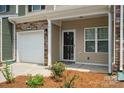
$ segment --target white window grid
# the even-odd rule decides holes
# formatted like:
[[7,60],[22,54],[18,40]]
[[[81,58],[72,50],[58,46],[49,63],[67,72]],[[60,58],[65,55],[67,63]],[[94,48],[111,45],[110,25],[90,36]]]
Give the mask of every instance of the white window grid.
[[[108,37],[107,39],[98,39],[98,28],[107,28],[108,30],[108,27],[106,26],[102,26],[104,27],[94,27],[84,28],[84,52],[89,53],[100,53],[98,50],[98,42],[101,41],[108,41]],[[88,41],[95,41],[95,52],[87,52],[86,49],[86,42]],[[95,39],[87,39],[85,38],[86,34],[85,34],[87,29],[95,29]],[[107,52],[101,52],[104,53],[109,53]]]

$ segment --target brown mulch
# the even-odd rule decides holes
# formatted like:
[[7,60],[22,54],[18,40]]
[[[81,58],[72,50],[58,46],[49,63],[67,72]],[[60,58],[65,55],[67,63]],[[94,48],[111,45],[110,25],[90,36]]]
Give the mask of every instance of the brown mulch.
[[[114,87],[116,88],[120,87],[124,87],[124,82],[119,82],[115,80],[112,79],[110,75],[109,77],[107,74],[98,73],[84,72],[83,72],[68,70],[69,71],[65,71],[63,75],[63,76],[60,81],[56,81],[54,78],[50,77],[45,77],[45,82],[43,86],[39,86],[39,87],[46,88],[59,88],[63,87],[65,80],[66,80],[70,77],[76,74],[77,76],[78,74],[78,79],[75,80],[74,87],[77,88],[110,88]],[[11,83],[5,83],[7,82],[0,83],[0,88],[28,88],[27,84],[26,86],[26,81],[28,78],[28,76],[19,76],[15,78],[15,82]]]

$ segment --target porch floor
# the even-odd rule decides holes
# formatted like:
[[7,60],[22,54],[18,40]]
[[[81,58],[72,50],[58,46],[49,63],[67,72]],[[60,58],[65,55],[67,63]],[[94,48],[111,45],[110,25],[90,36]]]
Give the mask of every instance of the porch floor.
[[108,67],[106,66],[104,66],[93,65],[85,64],[79,64],[75,63],[67,64],[66,62],[67,69],[72,70],[76,70],[86,72],[92,72],[103,73],[107,73],[108,72],[107,69],[108,71]]

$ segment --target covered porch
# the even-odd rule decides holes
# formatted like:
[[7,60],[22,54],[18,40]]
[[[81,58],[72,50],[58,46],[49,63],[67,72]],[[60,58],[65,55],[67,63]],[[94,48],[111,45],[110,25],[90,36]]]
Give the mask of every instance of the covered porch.
[[50,55],[51,55],[51,59],[48,57],[48,61],[52,60],[51,61],[51,63],[53,63],[57,61],[61,61],[65,63],[69,69],[80,70],[92,72],[96,72],[111,73],[112,67],[111,69],[112,61],[112,35],[112,30],[111,25],[112,27],[111,12],[110,14],[108,10],[105,12],[104,10],[104,13],[101,11],[95,14],[90,14],[90,13],[83,15],[83,14],[79,16],[57,18],[49,20],[48,21],[48,34],[49,32],[48,42],[51,46],[51,48],[48,48],[49,53],[50,52],[48,56]]

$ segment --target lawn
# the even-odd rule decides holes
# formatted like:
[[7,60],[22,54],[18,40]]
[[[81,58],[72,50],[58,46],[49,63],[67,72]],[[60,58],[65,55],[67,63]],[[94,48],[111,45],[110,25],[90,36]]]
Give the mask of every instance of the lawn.
[[[74,88],[109,88],[116,87],[114,88],[124,87],[124,82],[119,82],[116,80],[112,78],[113,77],[106,74],[100,73],[83,72],[82,72],[71,70],[66,70],[65,72],[64,70],[63,77],[61,77],[59,81],[56,81],[52,76],[48,77],[45,77],[44,80],[44,85],[37,86],[40,88],[62,88],[64,84],[64,83],[67,79],[68,78],[74,75],[77,75],[78,77],[74,82]],[[30,78],[27,76],[19,76],[17,77],[16,77],[14,82],[12,83],[8,83],[6,82],[0,83],[0,87],[3,88],[26,88],[30,87],[26,85],[26,81]]]

